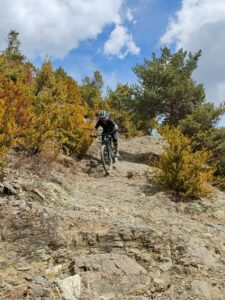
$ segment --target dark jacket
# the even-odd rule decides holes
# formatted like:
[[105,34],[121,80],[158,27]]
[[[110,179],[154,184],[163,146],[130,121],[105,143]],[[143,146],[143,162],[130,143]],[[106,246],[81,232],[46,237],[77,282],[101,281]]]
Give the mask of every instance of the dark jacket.
[[103,129],[103,132],[111,132],[115,131],[116,127],[116,123],[110,118],[105,119],[104,121],[100,119],[98,121],[96,124],[95,128],[98,129],[100,127],[104,128]]

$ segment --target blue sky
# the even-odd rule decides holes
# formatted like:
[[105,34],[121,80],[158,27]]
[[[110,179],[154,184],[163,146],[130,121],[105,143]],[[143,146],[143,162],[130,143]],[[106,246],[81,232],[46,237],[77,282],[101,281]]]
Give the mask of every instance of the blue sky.
[[[22,50],[24,54],[38,66],[47,57],[51,58],[55,67],[61,66],[79,82],[87,75],[91,76],[95,70],[99,70],[104,76],[105,86],[115,87],[117,82],[130,83],[136,82],[136,78],[132,71],[132,67],[143,62],[144,58],[150,58],[152,51],[159,55],[160,47],[167,45],[174,51],[180,48],[194,52],[202,49],[203,53],[193,77],[199,83],[203,83],[206,91],[206,99],[218,105],[225,100],[225,62],[224,58],[225,40],[225,0],[219,0],[89,0],[0,0],[0,50],[5,49],[7,33],[12,29],[19,30]],[[225,125],[225,118],[221,124]]]
[[78,49],[73,50],[63,59],[54,60],[54,67],[63,66],[65,70],[79,81],[86,75],[92,75],[95,70],[99,70],[103,75],[105,79],[105,84],[114,87],[117,82],[126,82],[131,83],[136,81],[136,78],[132,71],[132,67],[137,63],[142,63],[145,58],[150,58],[152,52],[160,53],[160,38],[166,30],[169,19],[176,11],[180,6],[180,1],[176,0],[167,1],[163,0],[152,1],[152,0],[138,0],[134,1],[129,1],[129,5],[136,23],[125,22],[126,26],[131,33],[136,44],[140,49],[140,53],[137,55],[128,54],[124,59],[120,59],[116,56],[108,56],[103,53],[103,49],[104,45],[115,26],[114,24],[105,27],[102,33],[98,35],[96,39],[92,40],[88,40],[81,43]]

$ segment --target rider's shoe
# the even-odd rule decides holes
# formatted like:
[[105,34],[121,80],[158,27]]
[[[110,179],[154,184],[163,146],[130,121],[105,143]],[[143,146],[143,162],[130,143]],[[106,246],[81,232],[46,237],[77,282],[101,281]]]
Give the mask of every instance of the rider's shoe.
[[117,151],[116,150],[115,157],[117,158],[121,157],[120,156],[119,152]]
[[115,163],[116,162],[118,161],[119,155],[118,151],[116,151],[114,159]]

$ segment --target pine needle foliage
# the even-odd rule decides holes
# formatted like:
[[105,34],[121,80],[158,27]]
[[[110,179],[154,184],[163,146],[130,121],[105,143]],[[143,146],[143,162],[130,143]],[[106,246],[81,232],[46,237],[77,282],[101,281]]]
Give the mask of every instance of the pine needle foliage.
[[[20,52],[19,47],[18,32],[11,31],[8,38],[8,48],[0,54],[0,168],[5,165],[8,151],[13,148],[18,151],[22,151],[29,155],[33,155],[47,151],[58,151],[62,149],[71,154],[79,155],[85,152],[91,142],[90,133],[93,126],[91,120],[87,120],[86,116],[89,112],[89,107],[87,102],[83,97],[79,86],[76,81],[72,78],[61,68],[54,70],[50,60],[46,60],[40,68],[35,68],[30,62],[26,62],[24,57]],[[97,72],[95,76],[100,88],[101,78]]]
[[163,153],[157,166],[158,170],[156,177],[157,182],[163,187],[170,190],[173,190],[177,195],[186,196],[193,198],[198,198],[201,196],[210,192],[209,183],[212,180],[213,170],[207,167],[207,162],[209,159],[209,152],[204,150],[195,152],[192,149],[193,145],[191,139],[190,139],[182,134],[180,128],[170,128],[169,126],[165,126],[161,129],[161,133],[168,142],[168,147],[164,153]]

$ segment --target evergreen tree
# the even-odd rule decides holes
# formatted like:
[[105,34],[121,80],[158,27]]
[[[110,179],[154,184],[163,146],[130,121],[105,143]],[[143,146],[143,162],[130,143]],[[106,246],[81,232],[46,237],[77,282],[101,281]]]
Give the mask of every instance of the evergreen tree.
[[222,116],[225,112],[225,105],[223,104],[222,104],[218,107],[214,107],[216,106],[212,103],[204,103],[197,108],[189,115],[184,119],[180,121],[180,125],[183,133],[188,135],[191,136],[209,131],[216,126]]
[[5,51],[4,52],[6,55],[7,56],[13,60],[23,61],[25,58],[25,57],[20,51],[20,42],[18,38],[19,33],[17,31],[13,30],[11,30],[8,35],[8,45]]
[[221,117],[225,114],[225,104],[221,104],[219,107],[215,107],[213,103],[204,103],[192,112],[192,114],[188,115],[185,119],[181,120],[180,125],[182,132],[192,138],[195,144],[194,149],[196,150],[207,149],[211,151],[212,155],[211,154],[210,162],[216,170],[215,175],[225,176],[225,128],[216,128],[216,126]]
[[201,142],[205,148],[209,149],[212,152],[211,163],[215,168],[216,170],[215,175],[219,176],[223,176],[225,179],[225,128],[223,127],[221,128],[215,128],[210,131],[205,133],[203,139],[202,137]]
[[135,112],[135,105],[133,97],[133,89],[127,84],[119,84],[119,82],[115,90],[109,89],[108,88],[107,103],[109,107],[110,113],[116,121],[121,129],[128,135],[136,135],[137,133],[137,129],[136,124],[137,126],[136,118],[134,118]]
[[94,73],[93,84],[99,91],[101,93],[102,91],[102,87],[103,89],[104,82],[103,78],[101,74],[97,69]]
[[157,58],[155,54],[152,55],[152,60],[145,60],[144,63],[133,68],[134,73],[136,74],[139,80],[139,85],[135,87],[136,92],[137,112],[141,123],[141,127],[147,132],[149,129],[149,120],[158,116],[162,117],[164,124],[177,125],[179,121],[189,114],[204,101],[205,95],[203,86],[195,83],[191,77],[192,73],[196,68],[201,52],[201,50],[195,54],[188,53],[182,49],[173,54],[167,47],[162,49],[161,57]]
[[60,67],[56,69],[55,72],[55,76],[57,81],[59,81],[63,79],[65,80],[68,76],[65,70],[61,67]]
[[102,90],[104,82],[101,74],[99,71],[95,71],[94,73],[94,77],[92,78],[88,76],[85,77],[82,82],[81,89],[80,88],[81,92],[83,98],[91,109],[99,109],[101,105],[102,99]]

